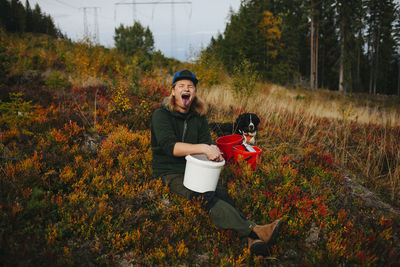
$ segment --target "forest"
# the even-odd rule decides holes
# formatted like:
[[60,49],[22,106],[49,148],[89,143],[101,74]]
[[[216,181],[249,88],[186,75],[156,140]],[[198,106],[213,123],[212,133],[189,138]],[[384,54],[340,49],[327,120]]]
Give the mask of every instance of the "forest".
[[[0,34],[0,266],[334,266],[400,266],[400,98],[396,96],[398,85],[397,37],[398,7],[391,1],[243,1],[239,11],[231,14],[224,33],[211,41],[194,62],[180,62],[155,51],[151,30],[136,21],[132,26],[122,25],[115,29],[115,48],[106,48],[89,40],[71,41],[51,24],[52,18],[34,7],[36,25],[52,25],[48,28],[29,28],[22,21],[30,15],[29,0],[23,5],[17,0],[1,1]],[[212,122],[231,122],[243,112],[255,112],[261,119],[256,144],[263,152],[254,169],[244,160],[227,163],[221,171],[220,181],[244,215],[257,222],[268,223],[279,218],[284,221],[281,232],[267,257],[255,257],[233,231],[217,229],[198,201],[189,201],[172,193],[152,172],[151,127],[151,114],[170,93],[172,75],[180,69],[190,69],[199,77],[198,94],[208,104],[207,121]],[[340,10],[360,15],[345,17]],[[373,8],[378,8],[375,19],[371,18]],[[4,14],[3,5],[14,10]],[[212,132],[212,142],[218,137]]]
[[353,1],[337,0],[312,1],[296,0],[242,0],[240,11],[232,14],[224,32],[212,40],[205,52],[207,57],[215,59],[221,62],[231,71],[246,59],[252,66],[264,79],[284,85],[293,85],[306,86],[313,90],[320,88],[343,91],[348,93],[357,92],[372,94],[383,94],[400,95],[399,80],[400,76],[399,61],[400,33],[399,6],[392,0],[357,0]]
[[33,9],[31,8],[28,0],[25,1],[25,6],[18,0],[0,0],[0,23],[4,28],[6,30],[10,32],[26,32],[43,33],[47,34],[51,36],[63,38],[64,36],[61,32],[55,25],[51,16],[46,14],[42,12],[40,7],[37,3]]

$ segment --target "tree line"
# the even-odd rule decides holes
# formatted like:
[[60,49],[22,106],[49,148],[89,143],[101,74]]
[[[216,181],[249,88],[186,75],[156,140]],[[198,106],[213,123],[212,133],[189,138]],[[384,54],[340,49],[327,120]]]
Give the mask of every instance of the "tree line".
[[326,88],[347,92],[362,92],[372,94],[400,94],[400,15],[399,6],[392,0],[242,0],[240,9],[235,13],[231,11],[229,20],[223,33],[212,39],[209,46],[203,51],[203,55],[211,59],[221,62],[230,73],[234,72],[235,67],[248,61],[252,64],[253,70],[266,80],[288,85],[305,84],[311,89]]
[[30,5],[28,0],[25,1],[25,6],[18,0],[0,0],[0,24],[6,31],[11,32],[25,32],[42,33],[59,38],[63,38],[65,37],[61,32],[55,25],[51,16],[46,14],[42,12],[40,6],[36,3],[33,10]]
[[132,26],[125,25],[120,24],[120,26],[114,30],[114,40],[116,49],[127,57],[132,59],[136,64],[137,67],[143,71],[150,71],[156,67],[171,69],[172,66],[176,66],[179,62],[178,60],[171,58],[166,58],[160,50],[155,51],[153,34],[148,26],[144,27],[139,21],[134,21]]

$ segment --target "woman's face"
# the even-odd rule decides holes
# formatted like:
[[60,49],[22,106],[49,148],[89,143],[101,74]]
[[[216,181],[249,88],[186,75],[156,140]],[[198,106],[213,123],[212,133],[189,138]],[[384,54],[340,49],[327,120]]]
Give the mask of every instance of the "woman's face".
[[177,111],[181,112],[182,113],[187,113],[190,109],[190,107],[196,95],[196,89],[193,82],[191,80],[187,80],[183,79],[185,80],[180,80],[176,82],[174,87],[172,89],[172,95],[175,99],[175,104]]

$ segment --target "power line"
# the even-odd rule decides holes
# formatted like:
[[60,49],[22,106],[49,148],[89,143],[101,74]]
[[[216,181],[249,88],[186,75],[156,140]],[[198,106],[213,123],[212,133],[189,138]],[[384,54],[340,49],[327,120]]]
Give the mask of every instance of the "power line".
[[[136,5],[143,4],[153,4],[151,5],[158,4],[191,4],[191,2],[187,1],[173,2],[175,1],[165,2],[156,1],[148,2],[137,2],[134,0],[131,1],[133,2],[119,2],[114,4],[115,6],[122,5],[132,5],[133,7],[133,22],[135,21],[136,17]],[[116,19],[116,9],[114,9],[114,19]]]
[[[170,2],[135,2],[135,4],[190,4],[193,2],[186,1],[176,2],[172,1]],[[129,5],[133,3],[121,2],[119,3],[115,3],[115,5]]]
[[57,0],[55,1],[61,4],[69,7],[74,9],[78,9],[79,11],[79,8],[71,5],[59,0]]
[[[141,2],[137,2],[134,0],[131,1],[133,2],[122,2],[114,3],[115,7],[119,5],[131,5],[135,6],[140,4],[143,5],[150,5],[167,4],[171,5],[171,53],[171,57],[174,57],[174,52],[176,36],[175,23],[175,14],[174,5],[177,4],[190,4],[193,2],[187,1],[177,1],[179,2],[172,1],[166,2],[162,1]],[[136,9],[133,9],[133,24],[135,23],[136,17]],[[116,20],[116,7],[114,10],[114,20]],[[190,15],[191,17],[191,13],[190,11]]]

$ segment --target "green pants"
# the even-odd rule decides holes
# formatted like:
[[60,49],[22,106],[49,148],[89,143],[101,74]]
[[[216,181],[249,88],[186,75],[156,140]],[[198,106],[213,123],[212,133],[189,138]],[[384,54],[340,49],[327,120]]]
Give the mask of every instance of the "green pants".
[[[233,203],[224,197],[220,198],[219,194],[214,194],[214,192],[210,192],[211,196],[207,193],[202,194],[196,193],[188,189],[183,185],[184,174],[170,174],[162,177],[164,184],[168,185],[170,189],[173,193],[177,194],[187,199],[191,199],[199,195],[203,195],[207,198],[207,205],[203,205],[209,210],[210,219],[217,228],[224,229],[228,229],[236,231],[240,239],[246,238],[250,233],[255,224],[250,221],[245,219],[233,205]],[[219,188],[215,191],[217,192],[222,189]]]

